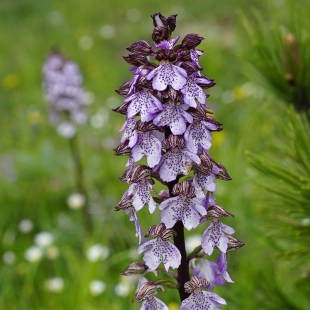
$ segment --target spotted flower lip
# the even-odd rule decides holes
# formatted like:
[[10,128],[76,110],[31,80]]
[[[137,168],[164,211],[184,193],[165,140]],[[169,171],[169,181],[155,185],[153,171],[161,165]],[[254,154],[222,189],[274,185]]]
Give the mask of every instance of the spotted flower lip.
[[185,228],[188,230],[195,228],[199,225],[199,220],[201,216],[206,215],[206,211],[200,200],[196,198],[188,198],[184,196],[176,196],[178,197],[167,198],[159,207],[159,209],[162,210],[161,215],[161,221],[165,224],[167,228],[172,228],[177,221],[182,221]]
[[147,90],[143,90],[139,92],[137,92],[128,97],[124,100],[125,103],[129,103],[127,110],[127,114],[128,118],[129,118],[133,117],[139,113],[140,113],[142,122],[148,122],[154,119],[155,116],[163,109],[162,104],[159,99],[158,99],[154,96],[148,91]]
[[203,122],[193,122],[195,123],[189,125],[185,133],[184,132],[184,137],[186,141],[187,147],[190,151],[197,154],[200,146],[206,150],[210,150],[212,143],[212,136],[205,123],[205,122],[201,121]]
[[165,224],[167,228],[172,228],[177,221],[182,221],[184,226],[188,230],[198,227],[200,217],[207,214],[207,213],[200,199],[195,198],[194,192],[194,188],[190,185],[188,181],[183,181],[182,183],[176,184],[173,190],[173,194],[179,193],[178,196],[169,198],[164,201],[160,204],[159,209],[162,210],[161,215],[161,221]]
[[[162,261],[167,272],[170,267],[174,268],[178,268],[181,262],[181,255],[179,251],[176,246],[168,241],[162,239],[158,237],[157,238],[150,240],[139,246],[138,255],[145,251],[143,259],[148,267],[152,270],[157,269],[160,264]],[[148,248],[152,248],[147,251]]]
[[[197,79],[194,74],[193,76],[189,76],[186,83],[181,90],[184,96],[183,101],[184,99],[184,103],[191,107],[196,108],[197,106],[196,99],[200,105],[205,105],[207,95],[205,94],[203,90],[196,82]],[[201,78],[197,80],[202,80]]]
[[189,113],[184,110],[182,106],[178,105],[176,105],[173,103],[166,103],[163,107],[163,111],[158,114],[154,119],[153,122],[156,126],[165,126],[165,125],[169,126],[169,127],[171,131],[174,135],[179,135],[183,134],[186,130],[186,122],[191,123],[193,122],[193,118]]
[[200,163],[200,158],[195,154],[189,151],[185,148],[178,148],[176,149],[172,149],[166,152],[162,157],[158,165],[154,166],[154,171],[159,171],[160,176],[163,181],[168,182],[175,180],[178,175],[188,175],[190,171],[192,166],[192,162]]
[[135,162],[139,161],[143,156],[146,156],[148,165],[152,168],[157,165],[160,161],[162,154],[162,146],[161,142],[163,139],[163,134],[158,131],[151,131],[143,133],[139,133],[137,141],[135,145],[132,150],[132,155]]
[[215,293],[204,291],[194,291],[189,297],[182,301],[182,306],[181,304],[180,310],[198,310],[205,309],[220,310],[221,304],[226,305],[226,301]]
[[217,220],[212,220],[211,222],[203,234],[201,244],[204,251],[207,255],[211,255],[215,246],[218,247],[221,252],[226,253],[229,241],[228,237],[225,233],[229,234],[233,234],[235,232],[234,229],[222,223]]
[[175,90],[179,90],[184,86],[186,82],[187,74],[185,70],[166,61],[163,61],[158,67],[154,69],[147,75],[147,79],[150,80],[152,79],[152,84],[153,88],[159,91],[162,91],[166,89],[168,85],[175,89]]

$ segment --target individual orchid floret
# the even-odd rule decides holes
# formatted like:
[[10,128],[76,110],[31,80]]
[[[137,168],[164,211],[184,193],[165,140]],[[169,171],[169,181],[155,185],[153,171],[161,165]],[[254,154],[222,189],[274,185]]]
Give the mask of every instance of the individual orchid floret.
[[178,196],[167,199],[159,205],[159,209],[162,210],[161,215],[161,221],[165,224],[167,228],[172,228],[177,221],[182,221],[184,226],[188,230],[190,230],[197,227],[200,222],[200,218],[207,213],[203,205],[201,200],[197,199],[195,195],[195,190],[189,181],[186,180],[182,182],[175,185],[173,189],[173,194]]
[[138,139],[136,144],[132,150],[132,155],[135,162],[139,161],[143,156],[146,156],[148,165],[152,168],[158,164],[161,158],[162,154],[162,142],[164,138],[164,134],[154,129],[158,129],[151,123],[143,123],[139,121],[138,122],[136,127],[139,132]]
[[164,290],[163,286],[154,284],[155,283],[150,282],[146,282],[137,288],[135,296],[133,300],[133,301],[142,302],[142,306],[141,306],[140,310],[169,310],[165,303],[156,297],[154,296],[156,295],[158,290],[163,291]]
[[115,208],[115,211],[124,210],[125,210],[127,214],[130,214],[130,221],[134,221],[135,223],[136,233],[136,237],[140,238],[139,239],[139,244],[141,244],[143,234],[142,231],[140,223],[137,216],[137,212],[133,205],[132,197],[133,196],[129,195],[124,197],[123,198]]
[[203,52],[199,50],[196,50],[192,49],[191,51],[190,49],[190,54],[191,60],[193,63],[194,64],[199,68],[200,68],[199,59],[200,56],[203,55]]
[[212,220],[203,234],[202,238],[201,245],[204,251],[207,255],[211,255],[215,246],[217,246],[220,251],[224,253],[226,253],[229,241],[228,237],[225,233],[229,234],[233,234],[235,232],[234,229],[226,225],[215,219],[213,220]]
[[193,182],[196,192],[197,197],[203,198],[205,196],[204,191],[205,190],[208,192],[214,192],[216,189],[216,185],[215,183],[216,177],[214,173],[212,173],[212,164],[209,159],[209,157],[203,154],[199,156],[201,160],[201,161],[200,165],[193,165],[193,169],[195,173],[194,175]]
[[45,62],[43,69],[43,85],[46,93],[45,97],[50,106],[50,121],[57,126],[57,132],[62,136],[66,138],[72,138],[76,132],[76,124],[85,124],[88,118],[85,109],[85,93],[82,85],[83,79],[77,64],[67,59],[58,51],[52,51]]
[[163,111],[158,114],[154,119],[153,121],[156,126],[169,126],[169,127],[171,131],[174,135],[179,135],[183,134],[186,130],[186,122],[191,123],[193,122],[193,117],[187,112],[179,105],[177,105],[171,102],[172,103],[167,103],[163,105]]
[[175,245],[169,242],[173,235],[172,229],[167,229],[163,223],[159,224],[151,227],[148,232],[147,236],[153,235],[155,239],[152,239],[139,246],[138,254],[140,254],[149,248],[152,248],[145,253],[143,259],[148,267],[152,270],[157,269],[161,261],[162,261],[165,267],[166,271],[168,271],[169,267],[176,268],[180,266],[181,260],[181,255],[179,251]]
[[163,181],[168,182],[175,180],[178,175],[188,175],[191,169],[193,162],[200,164],[200,158],[195,154],[186,149],[185,144],[184,138],[177,136],[171,135],[163,141],[162,145],[167,151],[162,157],[158,165],[154,167],[154,171],[159,170],[159,175]]
[[169,86],[176,90],[180,90],[185,84],[187,80],[187,74],[185,70],[179,67],[174,65],[167,61],[163,61],[157,68],[152,70],[147,76],[147,80],[152,80],[152,85],[155,90],[162,91],[166,89],[168,85]]
[[154,212],[156,208],[156,204],[153,198],[150,193],[150,191],[153,191],[153,186],[154,182],[151,177],[151,172],[150,168],[142,165],[137,165],[130,174],[126,171],[120,179],[124,182],[131,184],[126,194],[132,196],[132,204],[136,211],[138,211],[143,208],[144,205],[148,205],[150,213]]
[[193,259],[195,262],[191,262],[193,263],[197,262],[198,263],[192,267],[194,267],[193,274],[195,276],[199,278],[203,278],[210,283],[209,284],[208,289],[213,290],[213,284],[217,286],[221,286],[225,283],[224,282],[220,273],[218,265],[215,263],[202,258],[197,258],[199,259]]
[[193,123],[189,125],[184,135],[186,142],[187,147],[191,152],[198,153],[199,148],[203,148],[205,150],[209,150],[211,146],[212,138],[211,131],[220,131],[223,129],[219,127],[221,124],[217,122],[211,117],[206,117],[206,111],[203,107],[199,107],[190,114],[193,116]]
[[[193,76],[189,76],[186,83],[181,90],[182,94],[184,95],[183,99],[185,104],[186,104],[191,107],[196,108],[197,106],[197,102],[201,105],[205,105],[207,96],[201,87],[197,85],[196,80],[197,80],[196,75],[196,74],[191,75]],[[201,81],[201,78],[198,79]]]
[[140,114],[142,123],[143,122],[148,122],[154,119],[157,114],[163,109],[162,104],[160,101],[147,90],[142,90],[140,91],[135,93],[128,97],[123,101],[126,103],[130,103],[128,106],[127,110],[127,114],[128,118],[134,117],[135,115]]
[[226,305],[226,301],[222,298],[216,294],[211,292],[200,290],[201,287],[205,287],[210,284],[203,278],[199,278],[194,276],[189,281],[185,283],[185,291],[191,294],[189,297],[182,301],[182,306],[181,304],[180,310],[197,310],[206,309],[219,310],[221,304]]
[[136,124],[136,120],[133,118],[128,118],[122,127],[119,131],[123,131],[125,129],[121,139],[121,143],[123,143],[127,140],[129,140],[128,147],[132,148],[136,143],[138,138],[138,134],[136,129],[135,128]]
[[215,192],[216,188],[215,180],[217,179],[227,180],[231,180],[230,176],[228,175],[227,171],[224,166],[218,163],[215,163],[213,159],[209,155],[205,154],[200,154],[201,163],[199,165],[195,164],[193,165],[193,169],[195,173],[193,180],[194,188],[195,186],[197,197],[204,197],[204,190],[211,192]]

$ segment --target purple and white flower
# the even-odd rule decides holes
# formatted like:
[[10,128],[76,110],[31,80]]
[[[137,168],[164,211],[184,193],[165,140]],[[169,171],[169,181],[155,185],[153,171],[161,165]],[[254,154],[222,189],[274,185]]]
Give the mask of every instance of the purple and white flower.
[[205,105],[207,95],[206,95],[201,87],[197,85],[195,76],[189,76],[186,83],[181,90],[182,94],[184,95],[183,99],[185,104],[186,104],[191,107],[196,108],[197,106],[196,99],[200,105]]
[[157,165],[160,161],[162,153],[162,145],[161,141],[163,140],[163,137],[161,133],[153,130],[154,131],[143,132],[139,133],[137,142],[133,148],[132,151],[132,156],[135,162],[139,161],[143,156],[146,156],[148,165],[152,168]]
[[191,294],[189,297],[182,301],[182,304],[180,310],[199,310],[203,309],[218,310],[220,309],[220,305],[222,304],[226,305],[226,301],[222,298],[216,294],[208,291],[200,290],[200,288],[204,288],[209,286],[209,282],[206,281],[206,279],[193,276],[189,281],[185,283],[184,288],[185,286],[185,291]]
[[224,282],[220,273],[219,268],[217,264],[211,261],[206,260],[206,259],[199,258],[194,260],[197,262],[197,263],[193,271],[193,275],[199,278],[203,278],[207,280],[209,283],[208,289],[213,290],[213,283],[217,286],[221,286],[225,283]]
[[[164,265],[167,272],[170,267],[174,268],[178,268],[181,262],[181,255],[179,251],[175,245],[169,242],[172,237],[172,230],[166,229],[164,224],[160,223],[160,224],[156,226],[152,226],[149,231],[148,235],[152,234],[155,238],[150,240],[139,246],[138,255],[145,251],[143,259],[150,270],[155,270],[162,261]],[[150,249],[147,251],[145,250]]]
[[163,105],[163,111],[161,112],[154,118],[153,123],[157,126],[169,126],[169,127],[171,131],[174,135],[179,135],[183,134],[186,130],[186,122],[191,123],[193,122],[193,118],[189,113],[185,111],[181,105],[177,105],[173,103],[167,103]]
[[159,175],[163,181],[168,182],[175,180],[178,175],[185,175],[189,174],[193,162],[198,164],[201,162],[199,156],[191,152],[186,149],[184,139],[178,136],[171,135],[163,141],[163,148],[168,149],[168,150],[162,157],[158,165],[154,166],[154,171],[159,170]]
[[234,229],[226,225],[215,219],[213,220],[212,220],[203,234],[201,244],[204,251],[207,255],[211,255],[215,246],[219,247],[218,248],[221,252],[226,253],[227,248],[229,241],[229,239],[225,233],[229,234],[233,234],[235,232]]
[[133,117],[138,114],[141,116],[141,121],[144,122],[148,122],[154,119],[154,118],[158,113],[160,111],[163,109],[162,104],[159,99],[158,99],[154,96],[148,91],[147,90],[144,90],[137,92],[128,97],[123,101],[126,103],[130,103],[127,109],[127,117],[129,118]]
[[167,199],[160,204],[159,209],[162,210],[161,215],[161,221],[165,224],[167,228],[172,228],[177,221],[182,221],[185,228],[188,230],[195,228],[199,225],[200,218],[207,213],[203,205],[201,200],[195,197],[195,190],[188,181],[184,181],[181,183],[176,185],[174,189],[174,194],[180,188],[178,196]]
[[134,118],[130,118],[126,120],[126,121],[119,131],[121,131],[125,130],[123,134],[121,139],[121,143],[123,143],[127,140],[129,140],[128,147],[132,148],[136,143],[138,138],[138,134],[136,129],[135,128],[136,124],[136,120]]
[[155,90],[162,91],[166,89],[168,85],[169,86],[176,90],[180,90],[185,84],[186,82],[187,74],[185,70],[166,61],[164,61],[155,69],[154,69],[147,75],[147,79],[150,80],[152,79],[152,85]]

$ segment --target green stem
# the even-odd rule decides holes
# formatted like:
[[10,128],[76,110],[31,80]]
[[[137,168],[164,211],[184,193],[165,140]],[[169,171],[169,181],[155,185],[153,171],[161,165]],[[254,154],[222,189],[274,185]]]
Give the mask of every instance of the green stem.
[[202,249],[202,248],[201,244],[200,246],[198,246],[192,251],[194,252],[192,252],[188,255],[187,260],[188,262],[192,259],[196,257],[197,257],[197,256]]
[[78,140],[77,135],[76,135],[69,139],[68,138],[73,163],[75,176],[76,188],[78,192],[84,195],[86,201],[85,205],[82,209],[83,214],[83,218],[86,232],[91,234],[92,228],[92,223],[89,212],[88,211],[88,204],[89,198],[85,187],[83,166],[82,165],[78,144]]

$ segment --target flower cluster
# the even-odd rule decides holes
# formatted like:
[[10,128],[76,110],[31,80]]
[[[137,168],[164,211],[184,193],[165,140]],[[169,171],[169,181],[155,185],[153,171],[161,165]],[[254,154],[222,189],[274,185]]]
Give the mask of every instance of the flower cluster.
[[56,126],[58,134],[66,138],[70,138],[74,136],[76,132],[75,124],[85,124],[87,120],[87,115],[84,108],[85,104],[85,93],[82,87],[83,78],[76,63],[66,59],[59,51],[53,51],[47,58],[43,67],[43,84],[45,91],[45,97],[50,107],[50,120]]
[[[115,149],[116,155],[124,155],[129,157],[127,164],[128,168],[120,179],[130,185],[115,210],[125,210],[135,224],[139,245],[138,254],[143,253],[144,264],[136,262],[130,265],[122,274],[127,275],[139,275],[140,279],[134,300],[142,303],[141,309],[169,309],[162,301],[155,297],[156,293],[163,290],[163,286],[178,289],[182,303],[181,309],[220,309],[220,304],[226,304],[225,300],[212,292],[214,285],[223,285],[224,281],[232,282],[227,270],[227,253],[242,246],[243,243],[232,237],[235,230],[220,221],[221,217],[234,216],[215,203],[216,179],[227,180],[231,179],[224,166],[214,161],[208,153],[212,143],[212,132],[222,130],[221,125],[213,117],[206,103],[207,96],[204,91],[216,84],[203,73],[198,58],[204,53],[196,48],[204,38],[196,34],[188,34],[178,45],[179,37],[171,39],[171,35],[176,26],[176,14],[166,18],[159,13],[152,15],[154,27],[152,37],[155,48],[143,40],[139,40],[126,49],[131,53],[123,59],[132,65],[133,76],[132,80],[123,84],[117,91],[124,98],[124,103],[113,111],[126,115],[126,120],[120,131],[123,131],[120,145]],[[153,237],[148,240],[144,240],[137,212],[147,205],[151,214],[156,211],[156,202],[159,202],[161,222],[150,227],[144,238]],[[200,241],[201,245],[191,253],[186,254],[184,240],[184,229],[191,230],[200,225],[207,225]],[[149,281],[144,277],[146,273],[152,271],[158,276],[158,270],[162,271],[173,278],[174,282],[163,280]],[[155,198],[150,193],[156,193],[154,189],[155,179],[168,187]],[[215,249],[220,252],[216,263],[203,258],[211,255]],[[147,165],[136,164],[142,157],[146,157]],[[178,268],[178,273],[171,272],[170,268]]]

